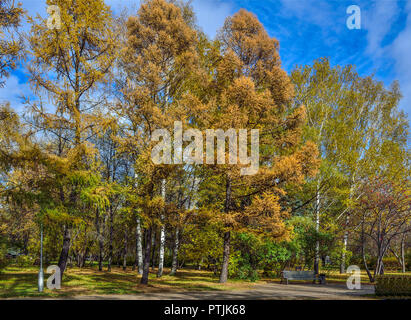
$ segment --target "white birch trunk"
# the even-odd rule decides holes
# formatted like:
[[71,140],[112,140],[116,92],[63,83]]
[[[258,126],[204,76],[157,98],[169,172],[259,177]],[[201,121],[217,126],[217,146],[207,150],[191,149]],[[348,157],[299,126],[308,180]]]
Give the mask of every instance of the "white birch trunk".
[[[164,218],[164,214],[161,215],[162,225],[160,231],[160,238],[159,259],[159,265],[158,270],[157,277],[162,277],[164,264],[164,260],[165,242],[166,237],[165,232]],[[166,189],[166,180],[164,179],[162,180],[161,193],[165,203],[166,192],[165,187]]]
[[136,237],[136,252],[137,258],[138,272],[141,276],[143,273],[143,255],[142,242],[141,223],[141,219],[139,218],[137,218]]
[[402,273],[406,273],[406,269],[405,252],[405,234],[404,234],[401,241],[401,261]]
[[[342,274],[346,273],[345,272],[345,267],[346,251],[348,243],[348,231],[346,231],[344,232],[343,243],[343,250],[341,259],[340,272]],[[349,222],[349,217],[347,214],[346,221],[347,226]]]
[[[316,225],[316,230],[317,234],[319,233],[320,225],[320,178],[317,183],[316,200],[316,217],[315,221]],[[317,239],[315,251],[314,271],[316,275],[319,273],[319,267],[320,253],[319,255],[320,249],[320,244],[318,239]]]
[[179,229],[180,228],[176,227],[176,231],[175,236],[173,254],[172,263],[172,267],[170,275],[175,275],[177,271],[178,265],[178,260],[179,242]]

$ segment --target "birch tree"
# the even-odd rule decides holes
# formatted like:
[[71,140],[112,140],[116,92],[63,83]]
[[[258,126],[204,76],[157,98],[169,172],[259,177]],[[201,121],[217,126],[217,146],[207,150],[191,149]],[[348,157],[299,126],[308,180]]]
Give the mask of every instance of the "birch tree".
[[[319,59],[311,66],[298,67],[293,71],[291,76],[296,92],[296,103],[305,105],[307,109],[307,124],[304,130],[304,139],[308,139],[316,142],[321,153],[323,164],[315,181],[307,181],[313,184],[311,195],[306,194],[308,199],[312,199],[317,230],[320,230],[320,218],[329,220],[326,215],[330,215],[335,223],[339,223],[343,230],[342,241],[343,246],[340,271],[345,273],[345,265],[348,242],[350,219],[350,212],[358,194],[357,189],[361,180],[382,170],[385,162],[384,155],[380,152],[388,145],[403,144],[406,122],[397,109],[400,96],[397,83],[393,83],[392,87],[388,89],[371,77],[360,77],[353,66],[342,67],[338,66],[332,67],[327,59]],[[313,268],[318,272],[318,254]],[[396,136],[388,137],[389,132],[397,132]]]

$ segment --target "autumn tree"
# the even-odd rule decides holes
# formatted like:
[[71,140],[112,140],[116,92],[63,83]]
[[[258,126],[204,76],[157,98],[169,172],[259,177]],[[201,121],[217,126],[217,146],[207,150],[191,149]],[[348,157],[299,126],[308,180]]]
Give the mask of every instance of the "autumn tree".
[[4,86],[3,78],[8,76],[10,71],[16,68],[16,64],[23,54],[23,46],[22,39],[18,36],[16,37],[15,33],[16,29],[20,26],[23,10],[19,4],[16,5],[14,0],[0,0],[0,86]]
[[[353,66],[332,66],[329,60],[324,58],[314,61],[313,65],[297,67],[290,75],[296,91],[295,103],[305,105],[307,112],[307,122],[303,132],[304,140],[314,141],[320,150],[322,161],[322,167],[314,180],[309,180],[301,192],[297,192],[294,210],[308,211],[312,208],[317,231],[325,230],[333,224],[341,226],[343,247],[341,261],[341,273],[345,272],[346,253],[348,246],[349,225],[352,206],[355,202],[362,179],[379,173],[390,174],[385,168],[391,168],[391,177],[395,170],[401,168],[406,156],[405,150],[408,122],[405,115],[397,108],[401,96],[396,82],[389,89],[370,76],[360,77]],[[314,269],[318,271],[319,257],[317,253]]]
[[90,138],[104,130],[111,122],[104,117],[103,99],[99,95],[99,89],[108,79],[110,69],[116,56],[116,45],[111,12],[102,0],[85,1],[63,0],[47,0],[47,6],[54,5],[60,8],[60,24],[50,29],[46,20],[40,17],[28,19],[32,25],[31,31],[28,37],[32,59],[29,66],[30,80],[34,92],[40,98],[35,101],[27,100],[27,104],[31,109],[33,130],[47,138],[49,142],[45,146],[44,151],[49,160],[48,168],[56,179],[52,185],[56,188],[50,193],[54,200],[54,211],[60,211],[61,222],[64,227],[63,245],[58,264],[63,273],[65,269],[70,246],[72,226],[82,211],[81,187],[87,188],[97,182],[96,174],[90,174],[95,156],[95,149],[89,142]]
[[145,248],[143,270],[141,284],[147,284],[151,253],[151,239],[156,227],[165,223],[161,218],[164,211],[164,200],[161,189],[162,181],[166,179],[173,167],[156,165],[152,162],[151,153],[154,144],[152,140],[155,129],[167,129],[172,131],[174,121],[186,119],[191,107],[181,102],[186,84],[190,79],[190,74],[196,67],[196,33],[185,20],[179,7],[164,0],[144,1],[136,16],[130,17],[127,23],[127,43],[122,52],[121,66],[126,75],[125,81],[120,84],[122,95],[121,104],[116,111],[123,120],[125,136],[118,140],[121,145],[120,150],[129,154],[134,161],[137,190],[140,200],[138,204],[142,214],[142,218],[145,229]]
[[[209,112],[199,120],[204,128],[228,130],[232,128],[239,129],[254,129],[259,131],[259,140],[258,159],[259,171],[252,175],[241,175],[245,166],[233,164],[227,157],[226,163],[208,166],[211,171],[200,189],[208,189],[215,184],[215,190],[204,191],[207,197],[204,201],[216,214],[224,226],[224,245],[222,267],[220,278],[221,283],[227,282],[231,234],[232,230],[245,230],[279,239],[287,239],[288,231],[284,221],[288,216],[288,211],[281,203],[285,194],[284,186],[289,183],[301,184],[306,176],[315,172],[318,164],[316,157],[317,151],[312,142],[302,146],[300,138],[305,118],[304,106],[293,108],[290,103],[293,96],[293,87],[285,71],[281,69],[281,64],[278,52],[279,45],[277,40],[270,37],[256,17],[252,13],[242,10],[227,19],[217,41],[221,48],[207,50],[205,59],[209,69],[210,77],[204,95],[200,97]],[[251,153],[256,151],[247,148]]]
[[[9,214],[12,210],[13,206],[6,202],[8,189],[7,182],[10,173],[15,169],[16,159],[16,152],[19,153],[18,146],[24,143],[22,125],[18,116],[10,106],[7,101],[0,101],[0,196],[1,200],[0,223],[0,259],[0,269],[7,263],[4,259],[4,239],[13,239],[10,233],[6,236],[8,232],[20,232],[30,228],[23,228],[31,223],[31,219],[16,219],[13,224],[17,229],[9,229],[7,222],[12,222],[13,216]],[[20,24],[23,13],[20,3],[16,5],[14,1],[6,0],[0,0],[0,87],[4,86],[6,78],[12,70],[17,67],[17,63],[23,56],[23,44],[20,36],[16,36],[16,32]],[[27,240],[27,231],[23,237]],[[24,241],[25,246],[28,241]],[[31,216],[29,213],[26,218]]]
[[[409,223],[411,216],[410,186],[409,181],[400,179],[394,182],[389,181],[386,177],[377,177],[372,180],[363,183],[360,189],[361,195],[357,202],[353,223],[359,225],[355,229],[359,235],[362,251],[363,262],[371,282],[375,282],[375,277],[383,273],[383,258],[387,254],[394,239],[411,231],[411,227]],[[376,250],[375,254],[376,258],[376,266],[372,275],[369,269],[366,258],[367,248],[367,243],[374,243]]]

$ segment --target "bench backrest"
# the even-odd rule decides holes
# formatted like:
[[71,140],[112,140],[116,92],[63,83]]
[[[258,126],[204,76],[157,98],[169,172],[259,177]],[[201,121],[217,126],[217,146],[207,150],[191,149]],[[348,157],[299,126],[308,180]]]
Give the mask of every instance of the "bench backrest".
[[313,279],[315,276],[315,272],[313,271],[283,271],[283,276],[284,278],[293,279]]

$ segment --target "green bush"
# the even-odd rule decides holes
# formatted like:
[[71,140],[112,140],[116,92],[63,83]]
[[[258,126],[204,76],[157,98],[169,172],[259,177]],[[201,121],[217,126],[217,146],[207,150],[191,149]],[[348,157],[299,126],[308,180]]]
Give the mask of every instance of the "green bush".
[[[384,267],[384,271],[396,271],[401,269],[401,266],[397,259],[394,257],[384,257],[383,261]],[[371,259],[368,259],[368,267],[371,269],[375,269],[376,265],[376,257],[372,257]]]
[[7,248],[5,244],[0,243],[0,273],[10,262],[10,261],[6,256],[7,252]]
[[26,267],[33,266],[33,258],[29,256],[25,255],[19,255],[15,260],[15,264],[19,267]]
[[384,275],[382,276],[377,276],[376,278],[375,291],[376,295],[381,296],[411,296],[411,276],[397,275]]
[[409,254],[408,252],[405,256],[406,268],[407,270],[411,270],[411,251]]
[[233,249],[230,257],[229,272],[230,277],[244,280],[257,281],[259,278],[258,270],[263,270],[263,275],[271,277],[279,276],[284,267],[286,261],[290,259],[292,255],[292,251],[287,243],[280,243],[260,238],[254,235],[246,233],[240,233],[233,236]]
[[401,266],[397,258],[393,257],[387,257],[383,259],[384,269],[385,270],[387,271],[392,270],[400,270],[401,268]]

